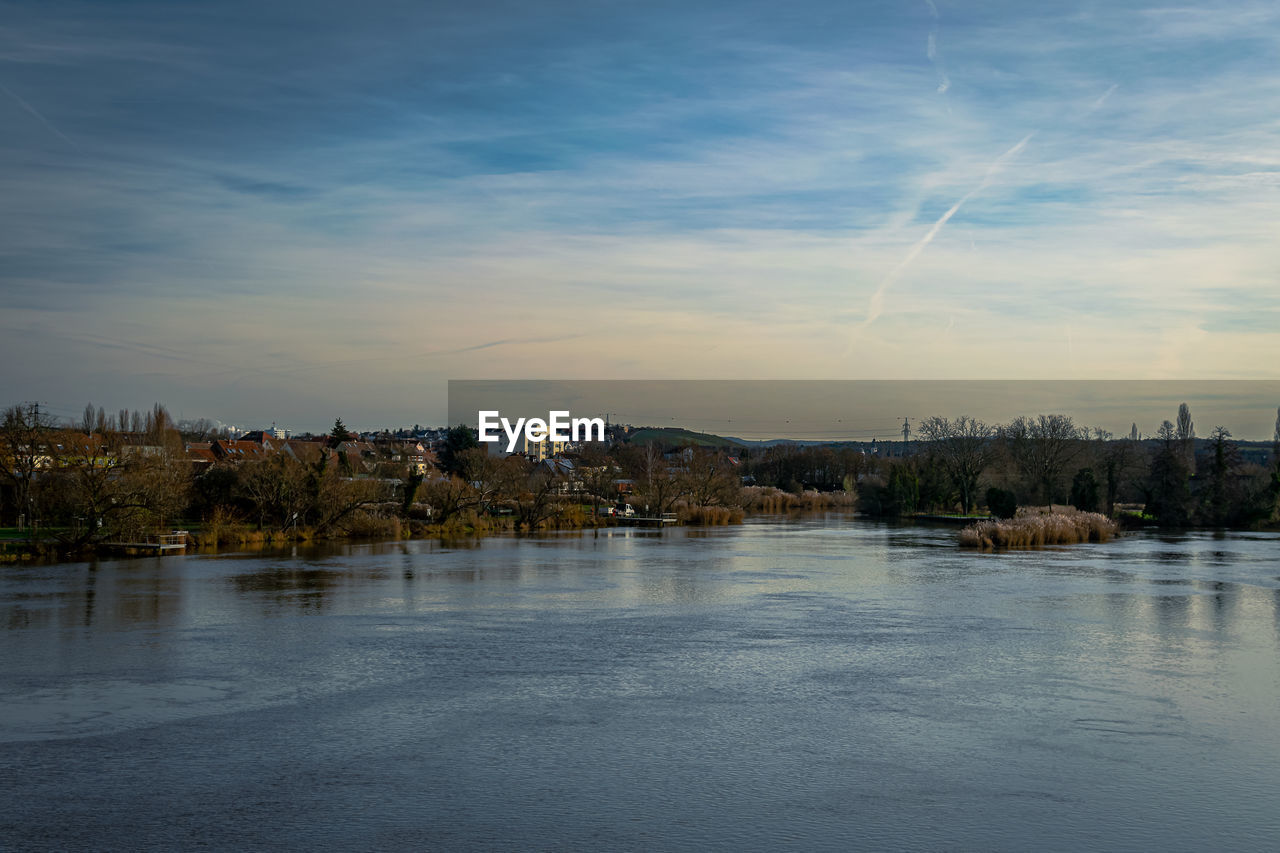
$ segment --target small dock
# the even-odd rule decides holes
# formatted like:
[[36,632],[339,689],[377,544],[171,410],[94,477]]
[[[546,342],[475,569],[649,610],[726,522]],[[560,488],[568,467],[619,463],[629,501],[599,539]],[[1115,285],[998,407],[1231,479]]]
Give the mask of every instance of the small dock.
[[187,546],[187,531],[174,531],[167,534],[155,534],[147,536],[144,541],[106,543],[106,547],[129,554],[152,554],[161,555],[171,553],[184,552]]
[[655,517],[641,516],[620,516],[613,519],[619,526],[650,527],[664,527],[678,524],[677,514],[673,512],[667,512]]

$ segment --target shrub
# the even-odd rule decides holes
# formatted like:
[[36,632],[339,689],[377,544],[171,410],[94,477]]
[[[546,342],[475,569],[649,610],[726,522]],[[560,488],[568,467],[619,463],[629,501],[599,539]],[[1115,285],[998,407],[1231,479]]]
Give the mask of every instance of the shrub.
[[998,519],[1010,519],[1016,516],[1018,508],[1016,494],[1009,490],[992,487],[987,490],[986,501],[990,513]]

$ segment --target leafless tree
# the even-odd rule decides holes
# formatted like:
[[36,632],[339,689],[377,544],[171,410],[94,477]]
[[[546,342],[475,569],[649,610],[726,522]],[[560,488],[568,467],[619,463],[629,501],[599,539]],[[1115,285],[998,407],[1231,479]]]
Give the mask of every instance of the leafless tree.
[[461,472],[461,476],[474,489],[477,508],[482,512],[487,511],[492,503],[499,498],[508,478],[504,459],[489,453],[483,448],[477,447],[459,452],[457,465]]
[[1195,436],[1194,425],[1191,416],[1188,404],[1184,402],[1179,405],[1176,426],[1176,435],[1178,440],[1184,442],[1193,439]]
[[299,521],[305,525],[318,497],[318,486],[315,473],[302,463],[284,454],[276,454],[268,458],[252,460],[243,463],[238,470],[238,491],[257,513],[259,530],[270,525],[282,530]]
[[419,491],[419,499],[431,508],[431,520],[435,523],[442,523],[468,509],[477,506],[479,502],[478,492],[470,484],[458,477],[446,476],[425,481]]
[[1096,462],[1104,473],[1105,499],[1105,507],[1108,515],[1113,514],[1120,491],[1123,486],[1142,471],[1141,461],[1144,454],[1135,436],[1136,424],[1127,438],[1115,440],[1109,432],[1101,429],[1094,429],[1094,437],[1097,444]]
[[337,466],[328,466],[319,479],[316,507],[317,522],[315,526],[317,532],[324,532],[339,524],[358,511],[386,501],[390,496],[386,487],[379,480],[344,477]]
[[83,434],[68,431],[52,435],[50,445],[53,453],[52,472],[41,484],[42,498],[64,515],[71,532],[62,537],[65,545],[78,546],[114,538],[126,538],[152,532],[180,514],[190,498],[191,472],[184,459],[167,451],[156,454],[128,454],[120,435],[114,432]]
[[521,456],[512,456],[503,462],[504,481],[503,489],[514,511],[518,527],[525,530],[533,530],[554,516],[558,508],[555,497],[558,493],[562,480],[556,472],[543,464],[532,462]]
[[35,506],[33,498],[32,485],[41,469],[50,467],[49,438],[56,426],[55,418],[41,411],[38,403],[24,403],[9,407],[0,418],[0,480],[12,485],[15,508],[28,524],[33,523]]
[[958,492],[963,512],[967,515],[976,504],[979,479],[992,461],[994,450],[993,442],[994,428],[983,422],[965,415],[952,419],[937,416],[929,417],[920,424],[918,432],[929,444],[929,448]]
[[684,489],[691,505],[701,507],[738,505],[741,491],[741,481],[736,469],[725,454],[708,449],[694,448],[691,456],[686,462],[681,473]]
[[1184,402],[1179,405],[1176,426],[1176,436],[1186,463],[1193,471],[1195,467],[1195,453],[1194,449],[1195,431],[1188,404]]
[[672,511],[675,504],[687,494],[683,480],[673,475],[672,468],[658,444],[652,442],[632,450],[627,459],[628,466],[638,498],[644,501],[650,512],[664,513]]
[[1032,489],[1039,490],[1043,501],[1050,506],[1068,466],[1080,451],[1080,444],[1084,434],[1066,414],[1041,414],[1035,418],[1019,417],[1001,430],[1016,466]]
[[1273,463],[1280,471],[1280,407],[1278,407],[1273,437]]
[[598,443],[589,443],[578,460],[578,473],[588,497],[592,504],[593,514],[597,515],[602,501],[613,502],[616,497],[615,481],[619,470],[605,448]]

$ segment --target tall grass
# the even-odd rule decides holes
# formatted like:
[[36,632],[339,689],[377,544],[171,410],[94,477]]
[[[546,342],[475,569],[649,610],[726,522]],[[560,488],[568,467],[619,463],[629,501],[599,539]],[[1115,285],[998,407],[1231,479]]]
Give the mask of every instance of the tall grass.
[[1065,510],[1047,513],[1021,512],[1014,519],[982,521],[964,528],[959,533],[959,544],[963,547],[986,549],[997,548],[1038,548],[1053,545],[1108,541],[1117,534],[1118,524],[1102,514]]
[[741,489],[740,502],[743,508],[750,511],[766,513],[778,513],[790,510],[806,510],[839,507],[852,507],[856,502],[856,493],[843,491],[821,492],[814,490],[807,490],[797,494],[773,487],[757,486],[748,486]]
[[724,525],[741,523],[744,517],[744,511],[741,507],[697,506],[691,506],[679,505],[676,510],[678,519],[681,523],[689,525]]

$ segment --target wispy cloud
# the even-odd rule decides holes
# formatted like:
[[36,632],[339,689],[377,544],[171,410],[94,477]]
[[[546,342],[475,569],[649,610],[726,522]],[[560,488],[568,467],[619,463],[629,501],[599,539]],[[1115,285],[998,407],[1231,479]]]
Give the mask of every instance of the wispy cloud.
[[[76,397],[145,405],[156,399],[214,415],[262,405],[278,419],[324,426],[336,393],[394,418],[424,419],[434,385],[451,376],[933,375],[953,370],[1053,375],[1063,362],[1038,357],[1070,328],[1073,372],[1229,371],[1280,357],[1278,334],[1241,320],[1280,310],[1274,286],[1280,127],[1260,106],[1280,99],[1272,52],[1280,26],[1272,5],[1216,3],[1162,15],[1125,5],[1080,9],[1016,4],[876,7],[810,2],[801,16],[711,4],[644,10],[605,6],[488,16],[459,7],[396,17],[302,4],[276,8],[242,27],[248,4],[131,25],[87,7],[80,22],[27,5],[0,37],[11,131],[0,143],[0,291],[11,327],[57,330],[59,350],[33,361],[28,337],[0,335],[0,361],[25,366],[0,375],[0,398],[24,398],[42,383]],[[116,41],[146,48],[137,62],[112,47]]]

